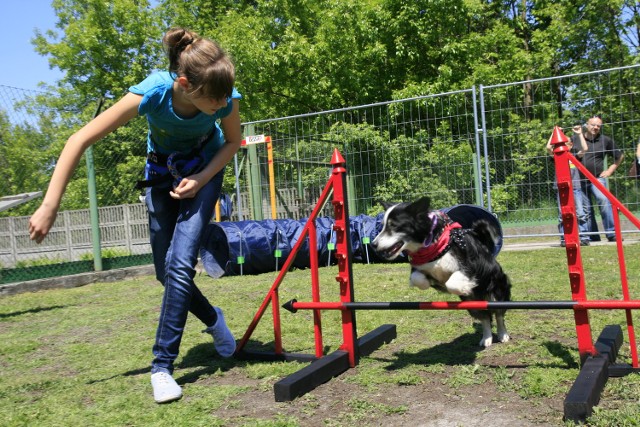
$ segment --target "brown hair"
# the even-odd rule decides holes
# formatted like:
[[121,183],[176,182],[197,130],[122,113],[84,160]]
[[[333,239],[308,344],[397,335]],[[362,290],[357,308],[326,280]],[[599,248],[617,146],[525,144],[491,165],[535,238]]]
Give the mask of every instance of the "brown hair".
[[163,37],[163,45],[169,60],[169,70],[175,77],[182,76],[186,77],[192,88],[191,94],[217,99],[223,99],[231,96],[235,79],[235,69],[231,60],[215,41],[200,37],[197,33],[181,28],[170,28]]

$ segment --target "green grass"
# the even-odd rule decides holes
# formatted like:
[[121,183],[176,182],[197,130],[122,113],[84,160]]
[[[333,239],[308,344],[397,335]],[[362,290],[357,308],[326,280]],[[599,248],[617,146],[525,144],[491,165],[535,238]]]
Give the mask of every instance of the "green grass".
[[[0,426],[233,426],[296,426],[405,425],[427,423],[429,411],[443,405],[469,404],[489,410],[496,404],[517,424],[562,425],[562,403],[579,370],[575,325],[571,311],[539,311],[511,310],[506,317],[512,341],[481,350],[477,346],[482,333],[465,311],[359,311],[356,316],[359,336],[387,323],[397,324],[398,338],[361,360],[359,365],[293,402],[275,402],[272,384],[306,366],[300,363],[224,360],[217,357],[210,342],[195,318],[189,317],[174,378],[184,387],[184,399],[166,406],[153,403],[149,378],[149,367],[162,288],[151,276],[113,283],[98,283],[78,288],[0,297]],[[513,281],[513,300],[567,300],[571,298],[564,248],[553,248],[531,251],[503,251],[498,258]],[[240,340],[277,274],[271,273],[258,276],[230,277],[214,280],[202,274],[195,280],[212,302],[223,307],[229,326]],[[408,266],[401,264],[353,265],[356,301],[423,301],[455,298],[432,292],[408,288]],[[637,426],[640,418],[640,375],[610,379],[589,424],[595,426]],[[586,270],[587,293],[590,299],[621,299],[618,264],[614,245],[583,247],[582,255]],[[281,310],[282,332],[285,351],[314,353],[312,312],[302,310],[295,314]],[[309,270],[288,272],[278,294],[282,304],[290,299],[311,301]],[[322,312],[324,353],[335,351],[341,343],[340,314],[334,311]],[[620,324],[627,339],[624,311],[590,311],[594,340],[605,325]],[[274,340],[270,307],[250,339],[251,348],[271,349]],[[638,299],[640,244],[631,244],[625,247],[631,296]],[[336,267],[320,268],[322,301],[337,301]],[[617,362],[630,363],[628,342],[624,342]]]

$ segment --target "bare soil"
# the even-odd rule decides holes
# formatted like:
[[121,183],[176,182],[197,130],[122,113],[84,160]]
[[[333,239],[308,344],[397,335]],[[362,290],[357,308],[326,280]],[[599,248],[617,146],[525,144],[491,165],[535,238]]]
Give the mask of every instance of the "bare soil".
[[[233,421],[233,425],[250,425],[251,420],[293,419],[303,426],[419,426],[438,427],[461,426],[469,427],[502,426],[562,426],[563,399],[547,399],[538,397],[528,400],[511,391],[500,391],[493,383],[465,385],[451,389],[444,380],[457,367],[446,367],[445,372],[434,374],[425,372],[419,384],[411,385],[386,384],[365,388],[348,379],[365,367],[357,366],[320,386],[311,392],[290,402],[276,402],[272,386],[278,379],[265,384],[264,380],[250,379],[232,369],[214,380],[217,385],[225,384],[247,387],[247,392],[234,397],[214,414],[218,417]],[[391,343],[369,356],[394,362],[394,353],[400,350]],[[500,356],[500,361],[490,361],[492,366],[508,366],[517,378],[519,369],[526,368],[516,361]],[[365,402],[361,412],[356,403],[359,399]],[[388,410],[388,408],[402,408],[402,410]]]

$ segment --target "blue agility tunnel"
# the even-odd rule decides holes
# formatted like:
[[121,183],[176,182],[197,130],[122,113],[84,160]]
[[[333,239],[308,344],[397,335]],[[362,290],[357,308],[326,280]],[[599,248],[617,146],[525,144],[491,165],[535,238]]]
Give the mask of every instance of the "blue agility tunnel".
[[[288,257],[303,231],[307,219],[299,220],[283,219],[274,220],[227,222],[213,223],[208,225],[203,236],[200,251],[200,258],[205,270],[211,277],[218,278],[226,275],[257,274],[279,270]],[[318,263],[322,266],[336,263],[331,253],[331,243],[335,243],[335,238],[332,234],[333,219],[325,218],[318,218],[316,224]],[[304,240],[291,266],[302,269],[310,267],[310,251],[308,239]]]
[[[364,215],[360,215],[350,218],[351,241],[353,254],[353,261],[367,263],[371,263],[388,262],[378,255],[372,248],[370,244],[382,230],[382,222],[384,214],[380,213],[375,217]],[[399,261],[406,261],[406,257],[401,256]]]
[[[287,219],[252,221],[210,223],[204,233],[200,251],[201,262],[206,272],[212,277],[217,278],[227,275],[258,274],[280,270],[299,238],[308,219],[298,220]],[[383,213],[374,217],[363,215],[350,217],[350,234],[353,262],[370,263],[388,262],[378,255],[372,248],[370,244],[382,229]],[[499,240],[493,255],[498,256],[502,246],[502,229],[498,220],[494,215],[482,207],[473,205],[457,205],[442,209],[453,220],[459,223],[465,228],[471,228],[475,221],[483,219],[491,223],[498,232]],[[316,218],[316,246],[319,266],[335,265],[335,236],[333,232],[334,219],[325,217]],[[291,266],[301,269],[310,268],[310,251],[308,239],[304,240]],[[407,257],[401,256],[393,262],[405,262]]]

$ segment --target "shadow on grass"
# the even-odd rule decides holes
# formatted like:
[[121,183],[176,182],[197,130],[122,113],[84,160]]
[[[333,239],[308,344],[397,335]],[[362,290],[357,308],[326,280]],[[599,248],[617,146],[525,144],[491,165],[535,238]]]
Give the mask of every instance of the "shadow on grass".
[[[243,367],[249,364],[265,362],[268,363],[274,360],[245,359],[241,359],[233,357],[227,358],[221,357],[215,350],[213,343],[202,343],[189,349],[179,363],[175,365],[176,371],[184,369],[192,369],[192,371],[176,378],[176,382],[180,384],[194,383],[202,376],[207,376],[212,375],[219,371],[224,372],[229,370],[234,367]],[[145,367],[116,374],[105,378],[89,381],[88,384],[98,383],[108,381],[114,378],[139,375],[150,374],[151,369],[150,365]],[[254,348],[258,348],[266,353],[273,353],[273,343],[262,343],[249,340],[247,347]]]
[[227,371],[242,362],[232,357],[228,358],[221,357],[215,350],[213,343],[203,343],[189,349],[176,368],[181,369],[187,369],[200,368],[179,377],[181,378],[175,380],[180,384],[195,383],[202,375],[212,375],[219,371]]
[[[473,324],[476,332],[461,335],[449,342],[436,345],[413,353],[402,350],[393,354],[398,357],[394,360],[390,359],[372,358],[382,362],[390,362],[385,369],[389,371],[399,370],[411,365],[421,365],[425,366],[436,365],[445,365],[449,366],[462,365],[470,365],[476,363],[478,353],[484,351],[484,348],[478,345],[479,340],[482,335],[480,324]],[[531,363],[515,364],[508,364],[503,367],[512,368],[524,368],[535,366],[550,368],[575,369],[581,367],[566,345],[553,341],[546,341],[541,344],[555,360],[538,361],[532,358]],[[494,345],[510,345],[498,342],[494,333]],[[503,365],[490,365],[486,366],[498,367]]]
[[[567,365],[558,367],[565,367],[573,369],[581,367],[578,362],[569,351],[566,346],[560,343],[551,341],[547,341],[543,343],[551,355],[562,360]],[[543,366],[549,366],[548,364]]]
[[33,314],[43,312],[60,309],[66,308],[68,306],[63,306],[55,305],[57,306],[44,307],[40,307],[27,310],[13,312],[0,314],[0,319],[2,319],[19,316],[26,314]]
[[[479,343],[482,333],[482,328],[480,324],[474,323],[475,333],[468,333],[455,337],[452,341],[440,344],[414,352],[401,350],[393,354],[398,357],[394,360],[389,358],[384,360],[380,358],[374,359],[390,363],[386,369],[391,371],[401,369],[410,365],[447,365],[451,366],[472,364],[476,363],[477,355],[485,349]],[[561,343],[553,341],[546,341],[540,344],[545,347],[549,354],[554,360],[545,359],[545,363],[537,360],[531,360],[531,363],[517,364],[508,364],[510,368],[533,366],[564,368],[572,369],[579,368],[579,363],[572,354],[569,347]],[[494,345],[509,345],[509,343],[503,344],[497,341],[497,337],[494,333]]]
[[[454,366],[475,364],[478,353],[485,349],[478,345],[481,329],[480,325],[474,325],[477,332],[460,335],[450,342],[440,344],[414,352],[401,351],[394,353],[396,359],[370,357],[375,360],[389,364],[384,368],[388,371],[400,370],[409,366],[422,365],[422,366],[441,365]],[[186,354],[176,366],[177,369],[193,370],[175,379],[180,384],[196,383],[202,376],[210,376],[219,371],[224,372],[234,367],[241,367],[251,364],[265,362],[269,364],[270,360],[223,358],[215,351],[213,344],[203,343],[189,349]],[[564,363],[537,363],[532,360],[532,364],[487,365],[491,367],[524,368],[535,366],[574,369],[580,366],[566,346],[557,342],[547,341],[542,344],[552,356],[561,360]],[[119,377],[143,375],[150,373],[150,366],[128,371],[105,378],[88,382],[88,384],[100,383]],[[261,352],[272,353],[269,343],[254,343],[250,347],[260,347]],[[494,345],[506,345],[500,343]],[[328,347],[324,351],[330,351]]]
[[[226,371],[242,362],[232,358],[224,359],[215,352],[214,347],[212,343],[202,343],[188,350],[186,354],[179,363],[175,365],[175,369],[201,368],[175,379],[180,384],[191,383],[196,381],[201,375],[211,375],[218,371]],[[139,375],[150,374],[151,370],[151,365],[141,368],[119,373],[109,377],[87,382],[90,384],[104,382],[118,377],[135,376]]]
[[150,366],[145,366],[147,367],[132,370],[121,373],[118,373],[109,377],[99,379],[95,380],[87,381],[87,384],[94,384],[108,381],[119,377],[134,376],[146,374],[150,374]]
[[435,365],[439,364],[448,365],[456,365],[473,364],[477,357],[477,353],[483,350],[478,344],[481,333],[469,333],[458,336],[450,342],[436,345],[430,348],[426,348],[413,353],[402,351],[395,353],[398,358],[385,368],[390,371],[399,370],[411,365]]

